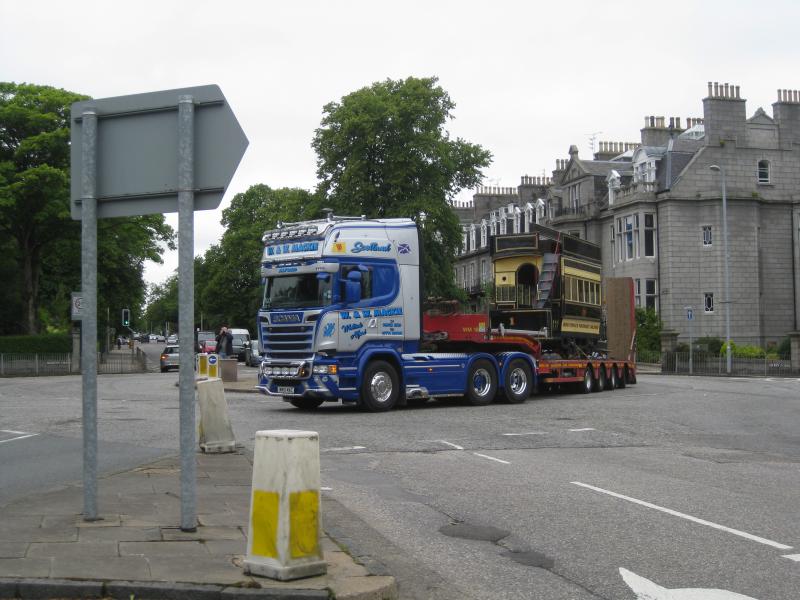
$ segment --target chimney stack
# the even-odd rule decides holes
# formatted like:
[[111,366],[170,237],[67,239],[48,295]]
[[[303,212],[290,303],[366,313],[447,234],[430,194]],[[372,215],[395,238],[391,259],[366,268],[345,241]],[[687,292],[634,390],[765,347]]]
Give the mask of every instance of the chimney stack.
[[705,145],[710,146],[718,146],[725,142],[733,142],[739,145],[746,144],[746,112],[745,100],[740,97],[740,87],[729,83],[708,82],[709,96],[703,100],[704,113],[703,120],[705,127]]

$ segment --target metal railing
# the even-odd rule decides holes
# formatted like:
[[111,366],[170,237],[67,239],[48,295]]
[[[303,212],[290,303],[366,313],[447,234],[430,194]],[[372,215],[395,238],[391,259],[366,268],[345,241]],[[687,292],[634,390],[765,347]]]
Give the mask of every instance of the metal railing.
[[[20,376],[24,377],[66,375],[80,373],[80,363],[77,359],[73,368],[72,353],[0,353],[0,377],[7,377]],[[124,352],[102,353],[98,355],[98,373],[105,374],[142,373],[147,371],[147,362],[145,353],[136,347],[134,352]]]
[[[660,365],[661,373],[666,374],[727,376],[726,357],[702,352],[696,352],[691,355],[691,364],[689,352],[670,352],[666,353],[638,351],[636,357],[639,364],[647,364]],[[731,376],[785,376],[800,375],[800,370],[792,369],[790,356],[777,357],[749,358],[732,357],[731,370]]]
[[532,307],[537,295],[535,287],[528,285],[501,285],[496,287],[496,291],[495,298],[497,303],[510,302],[516,303],[518,308],[523,307]]

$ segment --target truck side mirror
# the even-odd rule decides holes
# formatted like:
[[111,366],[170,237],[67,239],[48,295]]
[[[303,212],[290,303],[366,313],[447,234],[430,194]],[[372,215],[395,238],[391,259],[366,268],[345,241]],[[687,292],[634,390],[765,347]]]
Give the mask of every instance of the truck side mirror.
[[353,270],[347,274],[347,278],[345,282],[345,302],[348,304],[353,304],[359,302],[361,299],[361,271]]

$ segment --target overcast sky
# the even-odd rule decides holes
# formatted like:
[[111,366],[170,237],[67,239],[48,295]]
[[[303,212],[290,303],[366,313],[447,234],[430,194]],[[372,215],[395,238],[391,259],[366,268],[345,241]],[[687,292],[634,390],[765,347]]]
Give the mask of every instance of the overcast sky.
[[[324,105],[373,82],[390,78],[437,76],[456,104],[450,133],[488,148],[494,156],[485,185],[517,186],[521,175],[549,175],[557,158],[566,158],[569,145],[576,144],[582,158],[590,157],[590,136],[609,141],[638,141],[644,115],[700,117],[708,80],[740,85],[749,117],[760,105],[770,114],[779,88],[800,89],[800,45],[797,38],[800,3],[769,1],[675,1],[668,3],[605,1],[538,2],[405,0],[401,2],[316,0],[227,2],[59,2],[0,0],[0,80],[50,85],[99,98],[214,83],[220,85],[251,143],[219,209],[195,213],[195,253],[199,255],[222,236],[221,211],[234,195],[257,183],[311,189],[316,185],[315,157],[310,144]],[[147,264],[146,277],[149,282],[163,282],[177,267],[177,253],[165,253],[165,265]],[[177,214],[167,218],[177,229]]]

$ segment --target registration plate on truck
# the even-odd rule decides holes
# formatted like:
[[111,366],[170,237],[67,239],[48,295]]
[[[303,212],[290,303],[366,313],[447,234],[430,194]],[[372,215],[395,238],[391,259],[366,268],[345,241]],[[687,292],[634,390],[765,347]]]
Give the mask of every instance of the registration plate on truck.
[[294,386],[277,386],[277,392],[283,394],[294,394],[295,390]]

